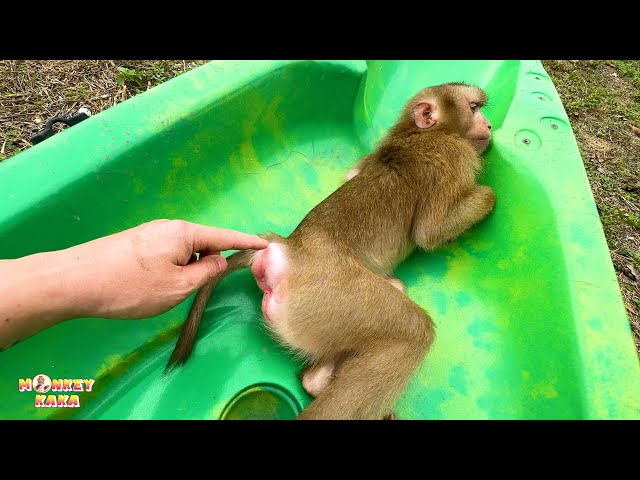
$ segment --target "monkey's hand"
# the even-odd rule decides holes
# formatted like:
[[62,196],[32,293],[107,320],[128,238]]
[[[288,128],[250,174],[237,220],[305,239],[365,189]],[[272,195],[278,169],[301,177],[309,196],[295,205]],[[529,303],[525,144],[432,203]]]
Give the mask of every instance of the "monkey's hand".
[[479,204],[479,209],[481,213],[481,218],[483,218],[491,212],[495,208],[496,198],[495,191],[490,187],[482,185],[484,186],[479,186],[477,190],[478,194]]

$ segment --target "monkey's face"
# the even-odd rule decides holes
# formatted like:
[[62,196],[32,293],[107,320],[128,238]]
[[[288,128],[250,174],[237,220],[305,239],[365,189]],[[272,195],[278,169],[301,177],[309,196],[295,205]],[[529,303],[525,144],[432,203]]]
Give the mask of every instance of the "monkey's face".
[[[469,124],[470,125],[465,136],[479,153],[484,152],[489,146],[491,139],[491,125],[480,110],[482,106],[486,103],[486,96],[484,96],[484,101],[478,98],[482,97],[475,96],[470,100],[466,98],[461,101],[460,107],[463,111],[468,102],[468,107],[471,112]],[[476,101],[472,99],[476,97]]]
[[484,152],[489,146],[491,139],[491,125],[480,110],[487,102],[487,94],[479,88],[459,83],[451,83],[428,88],[417,95],[414,105],[411,110],[412,117],[416,127],[420,129],[429,129],[438,130],[449,133],[455,133],[466,138],[479,153]]

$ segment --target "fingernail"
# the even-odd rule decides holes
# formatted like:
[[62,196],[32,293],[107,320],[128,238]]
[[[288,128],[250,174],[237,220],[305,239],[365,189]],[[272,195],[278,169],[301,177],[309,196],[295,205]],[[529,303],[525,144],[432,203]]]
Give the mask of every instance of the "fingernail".
[[219,269],[220,273],[221,272],[226,269],[227,266],[227,262],[225,258],[221,256],[215,256],[215,259],[218,265]]

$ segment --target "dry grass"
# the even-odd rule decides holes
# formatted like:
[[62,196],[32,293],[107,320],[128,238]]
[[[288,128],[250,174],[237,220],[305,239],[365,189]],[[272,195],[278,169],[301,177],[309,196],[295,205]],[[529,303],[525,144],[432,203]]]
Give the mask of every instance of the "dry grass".
[[60,115],[66,116],[77,113],[78,108],[86,107],[93,113],[97,113],[126,99],[205,62],[201,60],[162,60],[158,61],[136,60],[89,60],[35,61],[5,60],[0,63],[0,161],[30,146],[29,139],[40,130],[48,119]]
[[[638,288],[640,265],[640,130],[633,130],[640,127],[640,61],[544,61],[544,65],[558,90],[571,121],[601,217],[637,346],[640,352],[640,294]],[[206,62],[202,60],[13,61],[5,60],[0,62],[0,161],[30,146],[28,139],[40,130],[46,120],[54,116],[75,114],[81,106],[97,113],[136,94]]]

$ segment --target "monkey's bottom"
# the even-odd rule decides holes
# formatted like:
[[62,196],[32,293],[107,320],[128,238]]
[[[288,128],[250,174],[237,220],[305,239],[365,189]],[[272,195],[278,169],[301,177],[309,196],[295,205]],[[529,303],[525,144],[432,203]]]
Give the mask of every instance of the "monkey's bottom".
[[287,291],[287,274],[289,269],[283,245],[276,243],[270,243],[269,248],[257,252],[254,258],[251,270],[260,288],[264,293],[262,304],[262,311],[266,320],[270,322],[276,322],[283,314],[284,303]]
[[348,256],[297,250],[285,239],[279,239],[253,257],[251,271],[263,293],[262,310],[268,325],[283,343],[304,354],[316,365],[328,364],[335,365],[330,374],[317,377],[311,388],[317,397],[299,418],[318,419],[376,419],[389,418],[389,413],[424,357],[435,336],[433,323],[426,313],[403,293],[400,280],[381,276],[367,269],[356,259]]

